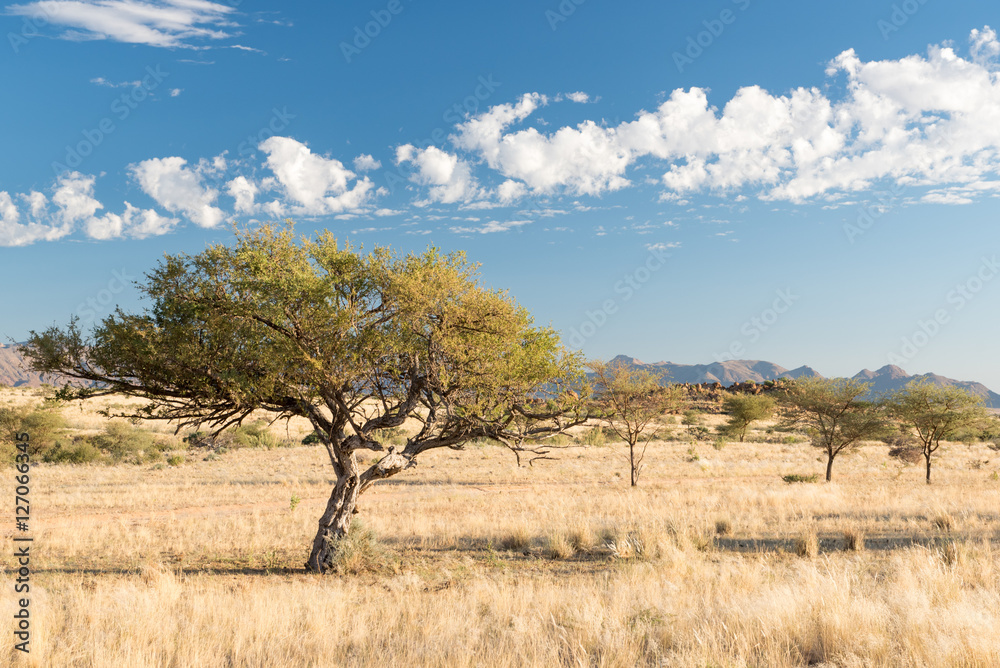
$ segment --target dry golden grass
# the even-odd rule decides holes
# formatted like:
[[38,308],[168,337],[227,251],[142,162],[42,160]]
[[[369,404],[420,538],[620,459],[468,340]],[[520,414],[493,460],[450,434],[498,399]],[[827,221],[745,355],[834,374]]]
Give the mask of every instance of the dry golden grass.
[[[507,451],[490,446],[431,453],[415,469],[380,484],[362,498],[359,518],[380,538],[385,554],[374,564],[359,555],[350,574],[317,577],[300,571],[332,482],[324,450],[312,447],[230,451],[209,462],[198,454],[179,467],[39,465],[33,469],[33,661],[36,666],[320,666],[340,665],[659,666],[989,666],[1000,665],[1000,483],[992,479],[1000,458],[985,446],[948,445],[935,464],[935,485],[924,485],[922,467],[901,467],[877,444],[836,460],[833,484],[785,484],[782,474],[823,472],[823,464],[808,445],[751,442],[715,449],[709,443],[678,440],[651,444],[639,489],[629,489],[626,459],[620,446],[568,448],[558,460],[518,469]],[[73,404],[63,411],[76,429],[100,429],[103,420]],[[1,473],[3,498],[13,498],[13,470]],[[796,555],[796,540],[812,537],[806,558]],[[860,539],[865,551],[845,550],[848,533]],[[15,601],[3,596],[0,614],[10,619]],[[13,562],[7,550],[0,562],[9,583]],[[289,432],[296,441],[309,430],[293,422]],[[0,652],[12,657],[9,633]]]

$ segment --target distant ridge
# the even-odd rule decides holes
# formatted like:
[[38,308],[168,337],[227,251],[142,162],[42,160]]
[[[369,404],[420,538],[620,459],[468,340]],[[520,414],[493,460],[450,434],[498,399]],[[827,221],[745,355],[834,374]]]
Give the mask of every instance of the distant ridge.
[[[662,380],[669,383],[719,383],[727,385],[749,381],[762,382],[779,378],[824,377],[810,367],[803,366],[790,370],[770,362],[754,360],[732,360],[707,364],[678,364],[670,362],[645,363],[630,356],[618,355],[610,361],[647,368],[659,374]],[[1000,395],[978,382],[955,380],[931,373],[920,375],[910,375],[895,365],[887,365],[875,371],[864,369],[852,378],[873,384],[870,392],[875,394],[897,390],[914,380],[927,380],[939,386],[956,386],[969,391],[983,398],[987,406],[1000,409]]]
[[38,387],[44,384],[60,386],[69,381],[77,385],[81,382],[60,375],[46,374],[40,374],[28,369],[23,357],[17,348],[20,344],[9,345],[0,343],[0,386],[21,387]]

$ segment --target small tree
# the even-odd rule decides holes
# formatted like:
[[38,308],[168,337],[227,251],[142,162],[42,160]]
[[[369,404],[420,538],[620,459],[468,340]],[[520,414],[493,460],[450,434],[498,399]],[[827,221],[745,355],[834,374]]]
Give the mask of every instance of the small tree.
[[[675,412],[683,405],[684,395],[680,387],[674,386],[661,386],[657,375],[647,370],[638,369],[622,363],[608,363],[601,361],[592,361],[588,365],[593,374],[597,413],[610,429],[628,444],[631,486],[637,486],[638,480],[646,450],[650,441],[655,437],[661,427],[657,420],[669,412]],[[645,437],[640,447],[639,442]]]
[[890,397],[888,403],[891,413],[907,428],[913,431],[921,444],[926,466],[926,483],[931,484],[932,455],[940,448],[941,441],[951,439],[966,431],[980,428],[986,423],[988,416],[981,397],[958,387],[947,387],[936,385],[925,380],[911,382]]
[[832,481],[832,463],[840,453],[856,448],[865,440],[877,439],[885,433],[888,423],[885,409],[881,403],[860,400],[870,391],[870,384],[851,379],[800,378],[793,382],[778,396],[791,413],[791,418],[787,424],[803,423],[807,426],[813,446],[823,449],[827,455],[826,482]]
[[776,402],[772,397],[765,395],[739,394],[733,394],[725,397],[724,402],[724,410],[730,416],[724,431],[737,436],[740,442],[744,442],[745,436],[749,426],[756,421],[768,418],[774,413]]
[[[115,311],[86,339],[72,319],[69,326],[32,334],[24,350],[34,369],[97,383],[87,388],[64,388],[63,394],[81,398],[117,393],[149,399],[148,405],[121,416],[175,421],[180,426],[208,426],[218,433],[264,411],[274,418],[308,418],[327,452],[336,480],[311,548],[307,569],[328,571],[342,539],[348,534],[358,497],[375,484],[414,465],[421,454],[436,448],[462,449],[464,443],[479,438],[499,440],[518,450],[531,450],[533,441],[584,421],[568,388],[579,385],[582,375],[578,355],[566,352],[552,328],[534,326],[530,314],[504,293],[479,286],[474,267],[459,253],[444,255],[434,249],[402,257],[378,246],[368,256],[338,244],[329,232],[297,242],[291,230],[268,227],[238,233],[235,247],[215,245],[195,256],[168,256],[140,288],[153,305],[138,315]],[[407,422],[418,425],[401,446],[386,448],[384,433]],[[383,453],[365,468],[356,456],[360,449]]]

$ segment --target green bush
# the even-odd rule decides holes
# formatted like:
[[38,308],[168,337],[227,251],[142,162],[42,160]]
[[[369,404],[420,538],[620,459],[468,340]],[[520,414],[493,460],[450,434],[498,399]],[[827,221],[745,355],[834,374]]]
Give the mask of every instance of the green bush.
[[783,481],[790,484],[795,483],[816,483],[819,479],[819,475],[815,474],[808,475],[796,474],[791,474],[782,476]]
[[303,438],[301,442],[304,445],[317,445],[322,444],[322,440],[319,434],[315,430]]
[[[239,425],[214,436],[209,433],[199,431],[188,435],[183,439],[189,448],[207,447],[217,452],[223,452],[228,449],[252,448],[273,449],[279,447],[286,447],[293,445],[276,437],[268,430],[269,424],[265,421],[261,420],[251,424]],[[309,439],[308,435],[303,442]]]
[[607,435],[603,426],[597,426],[588,430],[582,435],[581,440],[582,444],[590,446],[601,446],[606,445]]
[[177,455],[173,455],[167,458],[167,464],[171,466],[178,466],[183,463],[184,463],[185,459],[183,456]]
[[162,459],[164,450],[169,449],[169,445],[158,439],[150,432],[125,421],[115,420],[108,423],[103,431],[90,439],[93,446],[100,450],[113,463],[145,464]]
[[688,426],[701,424],[703,421],[703,417],[701,412],[693,409],[684,411],[681,423]]
[[60,441],[42,455],[42,460],[50,463],[83,464],[98,462],[102,459],[102,454],[87,437],[79,436],[67,441]]
[[17,408],[0,407],[0,451],[4,461],[12,462],[15,454],[15,435],[24,432],[29,433],[28,454],[44,460],[45,454],[55,446],[67,425],[65,418],[51,407],[26,406]]

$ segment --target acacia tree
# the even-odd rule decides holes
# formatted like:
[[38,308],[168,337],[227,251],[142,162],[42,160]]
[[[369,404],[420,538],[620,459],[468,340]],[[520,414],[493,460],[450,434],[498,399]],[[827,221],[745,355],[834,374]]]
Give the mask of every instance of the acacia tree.
[[723,431],[738,436],[740,443],[744,441],[749,425],[756,421],[770,417],[774,412],[776,403],[773,398],[765,395],[739,394],[727,395],[723,400],[724,411],[730,415],[729,420]]
[[[170,420],[179,428],[207,426],[217,433],[243,421],[255,411],[268,411],[274,419],[307,417],[326,449],[336,480],[305,567],[320,572],[330,569],[340,539],[347,535],[358,497],[375,483],[415,465],[420,454],[436,448],[460,449],[470,439],[494,439],[517,451],[533,450],[537,441],[585,421],[567,388],[579,384],[581,360],[564,349],[553,329],[534,326],[530,314],[505,293],[484,288],[462,253],[442,254],[434,249],[401,257],[380,246],[364,256],[350,246],[340,246],[329,232],[297,241],[291,229],[266,226],[256,231],[238,231],[234,246],[214,245],[198,255],[168,255],[139,288],[151,305],[145,312],[130,314],[117,310],[85,338],[74,319],[67,327],[32,333],[24,351],[35,370],[59,373],[97,385],[62,389],[66,397],[83,398],[116,393],[147,398],[149,402],[126,417]],[[420,426],[401,448],[384,448],[378,430],[402,426],[410,418]],[[386,453],[364,469],[355,455],[360,449]]]
[[953,438],[962,432],[985,424],[988,417],[982,398],[959,387],[943,387],[925,381],[910,381],[903,389],[892,394],[888,401],[889,410],[905,426],[913,430],[921,443],[926,465],[926,483],[931,484],[931,456],[939,449],[941,440]]
[[[589,362],[588,366],[593,374],[596,412],[600,419],[607,423],[611,430],[628,444],[631,486],[636,487],[648,444],[656,435],[662,426],[658,421],[667,413],[677,411],[684,401],[681,389],[675,386],[662,387],[658,376],[650,371],[631,367],[621,362],[609,363],[598,360]],[[640,448],[639,441],[645,437]]]
[[824,450],[827,455],[826,482],[832,481],[832,468],[835,458],[842,452],[856,448],[864,441],[878,438],[885,433],[887,426],[886,410],[881,403],[860,400],[870,391],[870,384],[851,379],[799,378],[792,383],[778,395],[792,415],[787,425],[805,423],[810,433],[812,445]]

